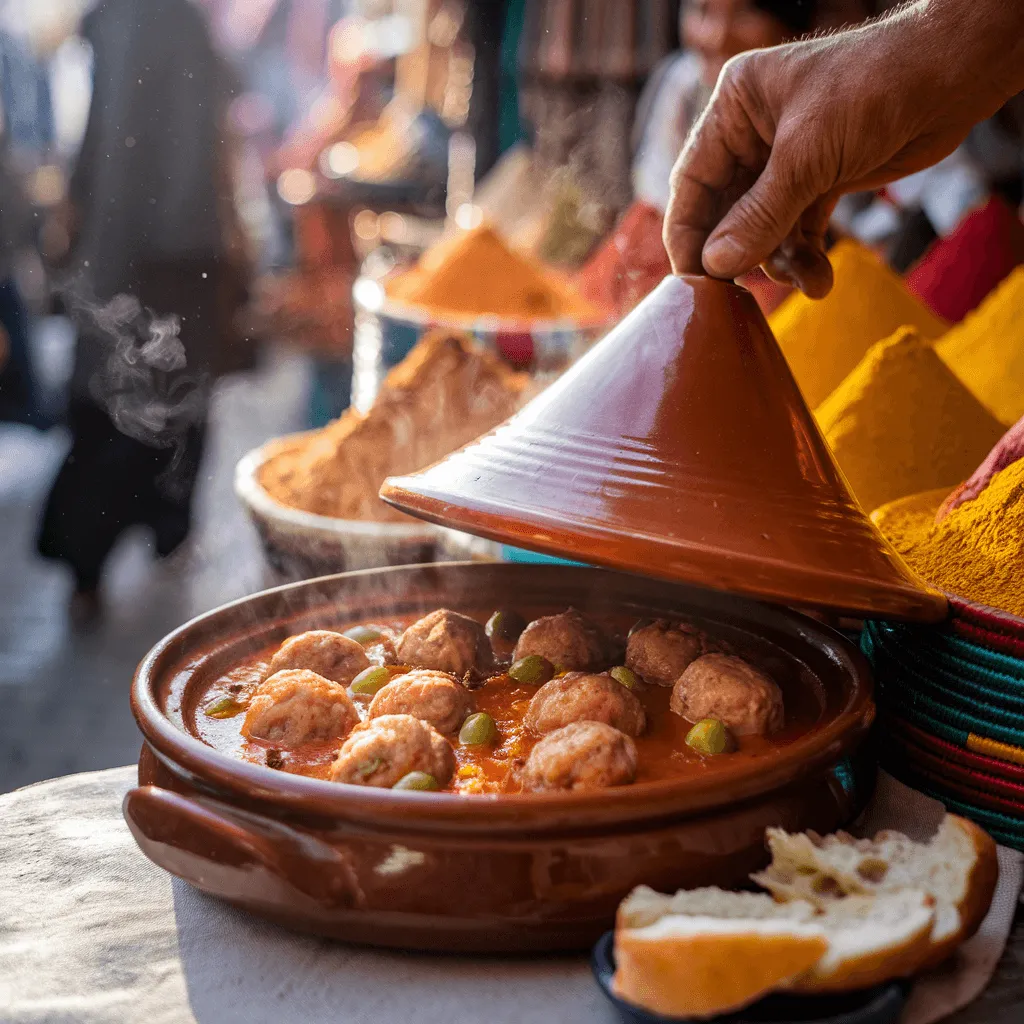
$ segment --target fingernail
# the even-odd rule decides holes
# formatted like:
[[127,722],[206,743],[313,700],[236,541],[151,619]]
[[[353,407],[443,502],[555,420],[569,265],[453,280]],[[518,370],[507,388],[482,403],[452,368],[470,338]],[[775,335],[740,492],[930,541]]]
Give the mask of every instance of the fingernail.
[[743,265],[743,261],[745,253],[743,247],[737,243],[733,237],[727,235],[710,241],[705,247],[703,253],[703,263],[707,272],[713,276],[726,278],[733,278],[746,269]]

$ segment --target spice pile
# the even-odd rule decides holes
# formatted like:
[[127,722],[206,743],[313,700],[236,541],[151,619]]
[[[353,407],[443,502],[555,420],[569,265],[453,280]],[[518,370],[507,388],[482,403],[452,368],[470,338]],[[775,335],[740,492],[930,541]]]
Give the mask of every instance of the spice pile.
[[987,411],[937,355],[933,345],[912,328],[901,328],[891,337],[875,344],[850,374],[815,413],[819,425],[861,505],[867,510],[916,492],[941,487],[952,488],[968,477],[1004,432],[1001,424]]
[[436,313],[467,317],[495,316],[524,321],[569,319],[584,322],[601,322],[608,317],[607,311],[579,294],[569,283],[530,258],[511,249],[491,226],[485,224],[466,232],[459,232],[443,240],[424,254],[417,266],[392,278],[385,287],[389,298]]
[[865,247],[853,241],[842,241],[829,252],[834,272],[834,288],[824,300],[811,300],[798,291],[791,294],[769,318],[769,323],[808,405],[813,408],[821,404],[856,366],[871,346],[905,325],[916,328],[924,339],[936,340],[948,326],[908,292],[902,281]]
[[408,357],[388,374],[372,408],[364,415],[352,409],[320,431],[278,442],[260,469],[258,482],[277,502],[312,513],[345,519],[398,522],[408,518],[384,504],[377,495],[386,476],[417,471],[496,426],[516,411],[524,397],[529,378],[510,370],[501,360],[463,336],[438,330],[425,336]]
[[909,497],[879,509],[871,516],[874,522],[913,569],[928,582],[958,596],[1024,617],[1024,462],[1023,458],[997,473],[978,497],[957,507],[936,525],[936,511],[945,496],[945,491],[934,491]]
[[1024,266],[1015,271],[972,313],[960,324],[950,330],[936,345],[939,355],[984,405],[1006,426],[1024,416]]

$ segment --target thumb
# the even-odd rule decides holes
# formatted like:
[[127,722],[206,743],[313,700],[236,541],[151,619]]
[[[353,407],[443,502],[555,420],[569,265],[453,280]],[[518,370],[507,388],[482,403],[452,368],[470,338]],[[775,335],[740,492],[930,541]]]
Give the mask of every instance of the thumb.
[[791,157],[789,148],[781,137],[777,137],[762,172],[748,191],[735,202],[710,235],[703,251],[703,264],[708,273],[715,277],[731,279],[748,272],[768,260],[797,226],[804,212],[819,196],[809,182],[810,175],[801,173]]

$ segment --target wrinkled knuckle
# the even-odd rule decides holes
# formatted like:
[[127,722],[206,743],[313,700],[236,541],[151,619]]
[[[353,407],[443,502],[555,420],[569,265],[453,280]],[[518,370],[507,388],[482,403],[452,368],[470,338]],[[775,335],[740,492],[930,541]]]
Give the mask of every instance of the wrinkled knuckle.
[[718,89],[724,95],[741,95],[749,91],[756,80],[756,69],[758,65],[757,54],[750,52],[746,52],[737,55],[728,60],[721,72],[718,83]]

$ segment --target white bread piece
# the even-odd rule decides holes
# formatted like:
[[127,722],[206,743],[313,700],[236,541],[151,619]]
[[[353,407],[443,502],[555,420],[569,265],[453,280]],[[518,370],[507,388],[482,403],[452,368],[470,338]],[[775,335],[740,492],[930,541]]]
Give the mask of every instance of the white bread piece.
[[737,1010],[782,987],[807,992],[865,987],[915,971],[929,952],[933,915],[931,898],[923,892],[904,892],[883,901],[864,896],[836,902],[818,914],[805,900],[780,904],[763,894],[732,893],[711,889],[681,892],[669,898],[640,887],[620,907],[615,937],[616,973],[611,987],[621,998],[666,1016],[707,1017]]
[[907,888],[921,889],[932,895],[936,903],[929,967],[946,958],[978,929],[990,906],[999,874],[995,842],[975,824],[958,816],[946,815],[934,837],[927,844],[917,843],[896,832],[879,832],[873,840],[858,840],[842,832],[822,838],[805,834],[790,835],[780,829],[767,829],[767,839],[773,858],[771,865],[751,878],[782,900],[805,900],[823,908],[846,894],[892,893]]
[[828,939],[822,927],[809,922],[816,912],[808,902],[778,904],[765,894],[735,893],[714,889],[683,891],[669,897],[642,886],[629,895],[619,909],[615,940],[616,971],[612,983],[613,991],[622,999],[668,1017],[709,1017],[744,1007],[809,971],[828,950]]
[[841,900],[833,900],[815,920],[825,929],[829,942],[828,950],[807,974],[795,980],[789,988],[804,993],[846,991],[870,987],[898,977],[908,977],[923,967],[931,953],[931,936],[934,920],[934,899],[925,891],[909,889],[878,896],[851,896]]
[[675,895],[662,894],[647,886],[642,885],[635,888],[619,905],[616,928],[642,928],[670,915],[706,916],[724,919],[787,919],[797,921],[808,921],[816,915],[817,909],[811,902],[799,900],[782,903],[763,893],[734,892],[712,887],[678,891]]

